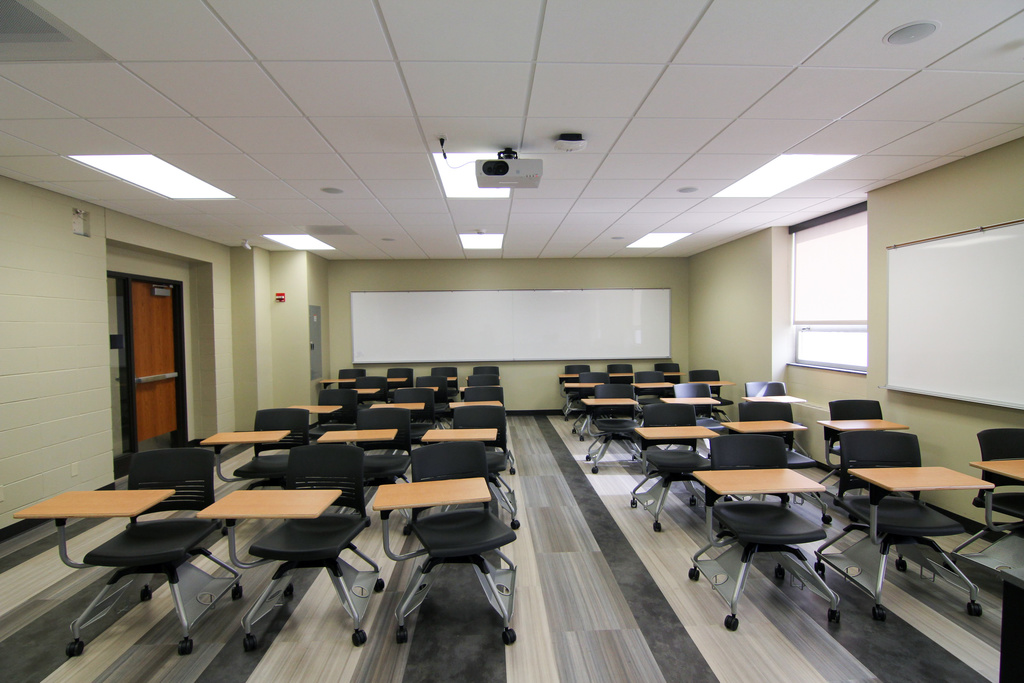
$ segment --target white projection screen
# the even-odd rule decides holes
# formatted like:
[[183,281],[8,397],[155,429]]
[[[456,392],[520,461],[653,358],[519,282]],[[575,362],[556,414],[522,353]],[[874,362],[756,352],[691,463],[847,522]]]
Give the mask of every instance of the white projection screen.
[[353,341],[353,363],[385,363],[662,358],[670,357],[671,306],[669,289],[603,289],[595,290],[534,290],[351,292],[351,317]]
[[1024,409],[1024,264],[1024,220],[1017,223],[888,249],[888,372],[886,388],[987,404]]

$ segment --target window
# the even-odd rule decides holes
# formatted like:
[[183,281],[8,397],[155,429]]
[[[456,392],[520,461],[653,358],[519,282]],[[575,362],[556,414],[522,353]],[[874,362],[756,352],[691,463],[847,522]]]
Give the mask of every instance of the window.
[[796,363],[855,370],[867,370],[867,213],[861,204],[859,210],[823,223],[809,227],[795,226],[791,229],[794,239],[793,302],[793,322],[796,329]]

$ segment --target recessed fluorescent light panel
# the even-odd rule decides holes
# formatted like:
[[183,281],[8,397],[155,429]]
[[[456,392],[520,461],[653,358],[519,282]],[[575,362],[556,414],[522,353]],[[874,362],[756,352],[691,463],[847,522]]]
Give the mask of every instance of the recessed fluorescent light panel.
[[263,235],[263,237],[297,250],[333,250],[335,248],[312,236],[304,234],[292,234],[290,235]]
[[627,248],[660,248],[664,247],[690,235],[691,233],[659,233],[655,232],[647,235],[628,245]]
[[69,157],[74,160],[171,199],[234,199],[233,196],[151,155],[84,155]]
[[740,180],[714,195],[714,197],[770,197],[819,175],[855,157],[857,155],[833,155],[791,154],[782,155]]
[[503,241],[503,234],[474,234],[459,234],[463,249],[501,249]]
[[511,195],[509,188],[481,188],[477,186],[475,163],[477,159],[484,158],[481,154],[459,153],[447,153],[447,159],[440,153],[433,153],[434,161],[440,176],[446,197],[451,198],[507,198]]

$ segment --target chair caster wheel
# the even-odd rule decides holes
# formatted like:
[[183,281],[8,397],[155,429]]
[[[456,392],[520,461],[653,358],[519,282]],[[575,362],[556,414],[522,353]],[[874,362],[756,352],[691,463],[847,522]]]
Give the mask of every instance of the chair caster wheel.
[[885,608],[881,605],[874,605],[872,608],[872,617],[874,620],[884,622],[886,619],[887,613]]
[[149,601],[152,597],[152,591],[148,585],[145,585],[140,591],[140,601]]
[[688,578],[693,581],[698,581],[700,577],[700,571],[695,567],[691,567],[688,571]]
[[582,442],[584,441],[584,438],[582,434],[579,437],[579,441]]
[[240,600],[243,596],[243,588],[241,584],[237,584],[232,587],[231,596],[232,600]]
[[589,453],[585,457],[585,461],[591,461],[592,457]]
[[815,562],[814,567],[815,572],[824,579],[825,573],[825,566],[823,562],[819,560]]
[[402,535],[408,536],[411,532],[411,527],[407,524],[403,527],[402,531]]
[[396,643],[401,644],[405,644],[408,640],[408,632],[405,626],[400,625],[396,632]]
[[259,644],[257,637],[250,633],[244,636],[243,641],[243,648],[245,652],[249,652],[253,651],[257,649]]
[[661,532],[662,530],[662,526],[660,522],[661,521],[655,521],[652,526],[652,527],[655,532]]
[[190,637],[186,637],[179,641],[177,650],[179,655],[183,656],[191,654],[193,650],[193,641]]
[[379,577],[374,584],[373,592],[377,593],[382,592],[385,587],[385,581]]
[[511,520],[510,525],[511,529],[515,530],[520,528],[521,525],[519,521],[520,520],[515,519]]
[[691,496],[689,499],[688,503],[690,507],[695,507],[697,503],[697,501],[696,496]]
[[516,641],[516,636],[515,631],[511,628],[506,627],[502,633],[502,641],[506,646],[511,645]]
[[352,635],[352,639],[353,645],[357,647],[361,646],[367,642],[367,636],[364,630],[360,629],[355,629]]
[[638,504],[636,499],[632,498],[630,501],[630,507],[633,508],[637,508]]
[[515,475],[516,474],[516,470],[515,467],[510,467],[509,471],[511,475]]
[[729,614],[725,619],[724,624],[727,629],[731,631],[736,631],[738,627],[738,619],[735,615]]
[[840,613],[838,609],[829,609],[827,615],[829,623],[838,624],[840,623]]
[[967,615],[975,617],[980,617],[982,614],[982,606],[977,602],[973,600],[967,603]]
[[597,467],[596,465],[591,468],[591,472],[594,474],[598,474],[599,470],[598,465]]
[[291,597],[294,592],[294,588],[293,584],[289,583],[285,588],[281,594],[285,597]]
[[831,524],[833,520],[831,516],[827,514],[823,514],[821,520],[822,518],[822,523],[827,525]]
[[79,656],[83,653],[85,642],[79,639],[75,639],[66,646],[65,654],[69,657],[75,657]]
[[903,572],[907,571],[907,561],[903,558],[897,558],[895,562],[895,566],[898,571]]
[[774,575],[776,579],[781,580],[785,578],[785,569],[780,565],[776,565],[774,571]]

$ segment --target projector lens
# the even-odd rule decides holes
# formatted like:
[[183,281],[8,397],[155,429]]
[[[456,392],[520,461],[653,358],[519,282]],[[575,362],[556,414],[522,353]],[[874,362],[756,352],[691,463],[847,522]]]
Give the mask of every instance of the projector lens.
[[482,166],[482,171],[484,175],[493,176],[502,176],[507,174],[509,170],[509,167],[507,162],[500,160],[486,161]]

